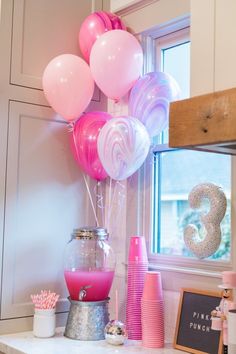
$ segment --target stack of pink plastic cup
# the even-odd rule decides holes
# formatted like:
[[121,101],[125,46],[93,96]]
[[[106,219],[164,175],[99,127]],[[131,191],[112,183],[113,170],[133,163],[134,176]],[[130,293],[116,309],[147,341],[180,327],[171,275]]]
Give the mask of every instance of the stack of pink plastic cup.
[[164,348],[164,307],[162,287],[161,278],[161,274],[158,272],[146,272],[145,278],[143,294],[141,302],[142,334],[143,346],[150,348]]
[[128,277],[127,296],[126,319],[126,323],[128,335],[128,339],[138,340],[142,340],[141,310],[141,299],[143,291],[145,274],[148,269],[148,263],[146,247],[145,241],[144,237],[136,236],[132,236],[130,240],[129,256],[128,261]]

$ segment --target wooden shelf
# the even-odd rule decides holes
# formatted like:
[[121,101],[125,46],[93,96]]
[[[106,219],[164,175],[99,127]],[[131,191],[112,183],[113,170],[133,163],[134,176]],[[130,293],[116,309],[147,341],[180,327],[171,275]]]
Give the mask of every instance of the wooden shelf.
[[226,90],[199,96],[193,97],[189,99],[173,102],[170,105],[169,141],[169,146],[175,148],[184,148],[207,151],[216,152],[226,154],[236,155],[236,88]]

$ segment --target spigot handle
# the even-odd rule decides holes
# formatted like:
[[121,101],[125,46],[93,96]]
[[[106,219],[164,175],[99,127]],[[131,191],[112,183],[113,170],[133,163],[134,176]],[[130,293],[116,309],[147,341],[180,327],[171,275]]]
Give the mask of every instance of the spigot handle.
[[92,287],[92,285],[88,285],[81,287],[81,288],[79,292],[79,301],[83,301],[87,294],[86,290]]

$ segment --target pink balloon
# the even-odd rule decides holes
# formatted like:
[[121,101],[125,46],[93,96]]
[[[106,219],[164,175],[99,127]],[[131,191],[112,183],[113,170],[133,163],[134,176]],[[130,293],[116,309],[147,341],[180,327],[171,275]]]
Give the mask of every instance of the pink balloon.
[[132,117],[120,117],[109,120],[103,127],[98,137],[98,154],[103,165],[106,171],[110,177],[116,180],[123,180],[130,176],[142,165],[146,158],[149,151],[150,143],[150,139],[145,127],[140,121]]
[[93,13],[87,17],[83,22],[81,26],[78,38],[79,40],[79,45],[82,53],[86,61],[89,63],[89,60],[91,49],[95,41],[104,33],[111,30],[118,29],[126,30],[126,27],[120,18],[115,14],[103,11],[99,11]]
[[141,46],[135,37],[131,34],[123,30],[114,30],[105,33],[99,37],[92,47],[90,58],[90,66],[93,77],[96,83],[106,96],[117,101],[129,91],[135,83],[141,74],[143,63],[143,54]]
[[63,54],[51,60],[44,71],[43,78],[43,87],[45,95],[49,103],[55,111],[61,115],[68,121],[73,121],[86,109],[93,95],[94,89],[94,81],[91,74],[90,69],[86,62],[76,55],[68,54]]
[[108,176],[104,169],[98,156],[97,145],[97,141],[98,135],[101,129],[112,117],[111,115],[105,112],[88,112],[83,115],[75,122],[73,131],[72,140],[72,152],[81,168],[91,177],[99,181],[104,179]]

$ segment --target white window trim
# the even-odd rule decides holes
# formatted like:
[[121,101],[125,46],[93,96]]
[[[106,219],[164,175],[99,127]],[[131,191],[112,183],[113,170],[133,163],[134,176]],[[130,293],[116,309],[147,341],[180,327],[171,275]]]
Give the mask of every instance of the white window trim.
[[[153,224],[152,215],[152,205],[153,191],[151,187],[153,184],[153,162],[152,158],[153,150],[152,150],[143,167],[138,174],[139,195],[138,200],[142,205],[137,208],[142,212],[138,216],[138,225],[139,233],[146,236],[147,245],[149,257],[150,268],[157,269],[162,271],[165,289],[170,290],[177,290],[186,285],[186,279],[189,286],[194,286],[214,289],[219,280],[222,271],[236,269],[236,254],[233,254],[233,250],[236,250],[236,239],[235,235],[236,225],[236,185],[234,182],[236,179],[236,157],[231,158],[231,260],[228,262],[220,262],[207,260],[189,259],[177,256],[155,255],[150,253],[151,247],[150,241],[152,237],[152,228]],[[150,54],[144,56],[144,72],[159,70],[155,67],[156,45],[156,41],[162,42],[165,38],[156,39],[152,32],[146,32],[142,37],[144,52]],[[178,27],[178,31],[173,36],[173,40],[177,38],[181,33]],[[167,28],[164,34],[165,36],[168,32]],[[177,289],[175,283],[178,282]]]
[[[165,35],[160,37],[155,40],[156,53],[156,57],[159,58],[161,57],[161,51],[165,48],[170,48],[179,44],[190,41],[190,39],[189,26],[185,28],[181,29],[171,33]],[[156,61],[156,65],[155,69],[158,71],[161,71],[161,63],[160,61]],[[167,42],[169,44],[166,46]]]

